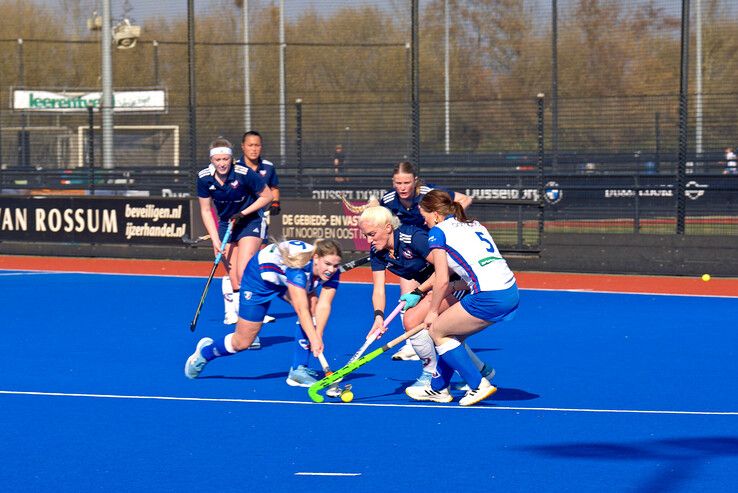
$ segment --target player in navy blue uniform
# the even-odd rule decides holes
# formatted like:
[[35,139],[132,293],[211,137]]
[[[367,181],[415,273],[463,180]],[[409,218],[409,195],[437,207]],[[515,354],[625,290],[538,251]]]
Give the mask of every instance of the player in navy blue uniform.
[[[456,370],[471,388],[459,402],[463,406],[472,405],[492,395],[497,389],[486,378],[480,375],[474,363],[461,346],[462,341],[494,323],[511,319],[518,308],[519,298],[515,276],[500,253],[488,230],[477,221],[468,219],[462,207],[453,201],[447,193],[435,190],[428,193],[420,202],[420,209],[427,226],[431,227],[429,234],[429,246],[432,252],[432,261],[435,269],[432,294],[429,309],[424,321],[436,346],[439,357],[437,368],[430,385],[423,389],[414,389],[407,394],[419,400],[433,400],[439,402],[450,402],[453,398],[448,389],[452,373]],[[442,310],[443,296],[439,296],[448,286],[451,272],[455,273],[469,286],[470,294],[446,310]]]
[[[359,219],[359,226],[370,245],[370,255],[373,283],[372,303],[375,311],[375,320],[370,332],[384,332],[383,322],[386,305],[386,269],[403,279],[414,281],[420,285],[412,292],[403,294],[399,300],[405,301],[406,312],[403,322],[406,331],[423,322],[430,306],[430,298],[423,299],[432,288],[433,282],[433,269],[429,261],[432,257],[429,247],[428,231],[417,226],[400,224],[399,219],[385,207],[375,206],[364,209]],[[433,342],[427,330],[423,330],[409,339],[423,366],[421,375],[411,387],[420,387],[424,388],[430,384],[431,376],[436,369],[437,357]],[[442,303],[441,311],[458,302],[461,294],[449,289]],[[482,375],[488,376],[493,375],[494,370],[483,363],[466,347]]]
[[[468,195],[429,185],[422,184],[413,163],[403,161],[394,166],[392,180],[393,190],[385,194],[380,200],[380,204],[388,208],[393,214],[397,216],[402,224],[408,224],[427,229],[418,207],[418,203],[430,190],[439,189],[446,191],[449,195],[465,209],[471,204],[472,200]],[[414,360],[419,359],[409,342],[405,345],[392,356],[392,360]],[[417,287],[417,283],[411,280],[405,280],[401,278],[400,289],[402,294],[408,293]]]
[[[248,261],[259,249],[266,234],[266,222],[263,216],[263,209],[273,201],[273,194],[260,176],[249,168],[233,163],[232,147],[230,142],[223,138],[217,138],[210,145],[210,165],[199,172],[197,182],[197,192],[203,223],[210,236],[215,252],[221,248],[221,240],[231,219],[236,220],[229,243],[225,248],[225,264],[232,286],[232,293],[239,293],[241,276]],[[225,323],[236,323],[238,310],[238,294],[226,301],[226,314]],[[217,223],[213,213],[213,205],[217,216]]]
[[[262,158],[263,140],[259,132],[251,130],[243,134],[241,145],[243,155],[235,164],[250,168],[262,178],[271,191],[273,196],[271,204],[263,211],[268,223],[269,217],[278,215],[281,211],[280,202],[279,180],[273,163]],[[226,306],[233,298],[233,291],[232,284],[228,275],[222,278],[222,292]],[[237,320],[237,311],[232,311],[226,314],[225,324],[235,324]],[[250,349],[259,349],[261,346],[258,336]],[[244,265],[249,262],[251,251],[244,252]],[[274,318],[267,315],[264,322],[272,322]],[[268,237],[268,226],[264,234],[264,238]],[[265,238],[262,244],[266,243]]]
[[[234,332],[216,341],[208,337],[201,339],[198,343],[195,351],[188,359],[185,365],[185,375],[189,378],[196,378],[208,362],[218,357],[228,356],[249,348],[261,329],[264,317],[274,297],[283,297],[291,304],[298,318],[293,361],[286,382],[292,386],[308,387],[317,381],[315,372],[309,368],[310,352],[316,356],[323,352],[323,334],[330,315],[332,303],[340,281],[341,250],[339,244],[333,240],[318,240],[313,246],[297,239],[269,245],[251,259],[244,274],[244,288],[241,293],[239,319]],[[316,294],[320,286],[320,295]]]

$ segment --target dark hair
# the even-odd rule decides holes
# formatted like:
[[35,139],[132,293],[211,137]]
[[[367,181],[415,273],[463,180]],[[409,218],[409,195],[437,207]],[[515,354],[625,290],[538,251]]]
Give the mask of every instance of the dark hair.
[[250,130],[250,131],[245,132],[242,138],[242,143],[245,142],[246,138],[249,136],[254,136],[259,137],[262,142],[263,142],[263,138],[259,132],[254,130]]
[[469,223],[474,221],[474,219],[468,218],[463,207],[457,202],[453,201],[448,193],[444,191],[434,189],[430,191],[420,200],[419,207],[428,212],[436,212],[444,216],[453,215],[459,222]]
[[416,182],[416,186],[415,193],[417,194],[419,193],[422,182],[418,176],[417,169],[411,162],[407,161],[400,161],[394,166],[392,175],[393,177],[399,173],[406,174],[410,174],[414,177]]

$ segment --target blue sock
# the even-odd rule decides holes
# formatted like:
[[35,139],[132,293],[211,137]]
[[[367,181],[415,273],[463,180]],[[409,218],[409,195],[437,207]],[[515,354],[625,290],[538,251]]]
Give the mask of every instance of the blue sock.
[[218,357],[229,356],[236,353],[232,350],[232,346],[230,342],[233,334],[227,334],[224,338],[215,340],[212,344],[205,346],[201,349],[201,354],[206,361],[210,361]]
[[293,361],[292,368],[296,368],[301,365],[308,367],[309,365],[311,353],[309,339],[299,323],[296,326],[294,339],[295,343],[293,355]]
[[431,388],[436,391],[439,391],[448,387],[452,376],[454,371],[445,361],[439,358],[437,364],[436,372],[433,373],[433,377],[431,381]]
[[[471,389],[478,388],[482,378],[479,371],[466,351],[464,347],[455,340],[451,343],[444,344],[438,348],[439,352],[439,362],[442,360],[459,373],[462,378],[468,383]],[[448,347],[454,347],[451,349]]]

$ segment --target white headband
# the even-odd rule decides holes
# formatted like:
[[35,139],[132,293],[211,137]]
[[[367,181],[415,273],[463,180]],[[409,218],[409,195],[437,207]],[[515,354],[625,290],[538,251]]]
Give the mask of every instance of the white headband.
[[233,154],[232,149],[228,147],[216,147],[211,149],[209,154],[210,156],[211,157],[217,154],[227,154],[232,156]]

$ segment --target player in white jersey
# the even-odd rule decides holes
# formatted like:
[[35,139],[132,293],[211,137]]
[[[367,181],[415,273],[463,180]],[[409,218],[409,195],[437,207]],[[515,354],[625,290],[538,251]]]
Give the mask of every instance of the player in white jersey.
[[185,375],[189,378],[196,378],[208,362],[219,357],[228,356],[249,348],[261,329],[264,317],[273,299],[277,297],[282,297],[292,304],[298,319],[292,365],[286,382],[292,386],[308,387],[317,380],[315,372],[309,368],[310,352],[316,356],[323,352],[323,333],[331,311],[331,307],[340,279],[339,269],[341,258],[340,244],[333,240],[317,240],[314,246],[297,239],[268,246],[252,257],[244,272],[239,309],[239,318],[234,332],[215,340],[207,337],[200,340],[194,352],[188,359],[185,366]]
[[[429,232],[429,241],[435,273],[430,308],[424,320],[434,341],[439,358],[437,368],[430,385],[423,390],[429,396],[435,396],[430,400],[450,402],[453,398],[449,391],[450,380],[455,369],[471,388],[459,402],[463,406],[473,405],[490,396],[497,390],[486,378],[482,376],[462,345],[463,340],[496,322],[509,320],[518,308],[519,296],[515,277],[500,253],[488,230],[478,222],[467,219],[463,208],[442,191],[432,190],[421,200],[419,207],[427,226],[431,228]],[[467,284],[471,292],[459,302],[439,314],[439,309],[449,283],[450,271],[458,274]]]

